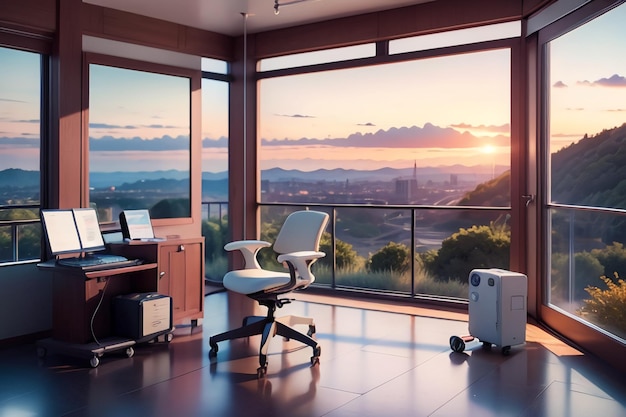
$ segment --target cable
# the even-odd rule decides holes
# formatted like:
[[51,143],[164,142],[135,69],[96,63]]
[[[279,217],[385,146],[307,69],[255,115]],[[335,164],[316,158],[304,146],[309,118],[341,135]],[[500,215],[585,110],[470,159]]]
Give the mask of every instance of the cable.
[[95,342],[98,346],[101,346],[101,344],[97,338],[95,334],[94,328],[93,325],[95,317],[102,303],[106,289],[109,283],[109,277],[105,278],[106,281],[104,286],[100,294],[100,299],[91,317],[90,324],[90,328],[92,336]]

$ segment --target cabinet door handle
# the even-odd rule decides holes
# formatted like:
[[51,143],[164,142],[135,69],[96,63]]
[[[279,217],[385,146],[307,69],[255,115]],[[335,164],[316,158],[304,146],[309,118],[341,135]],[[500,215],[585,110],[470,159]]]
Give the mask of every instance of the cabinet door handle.
[[185,251],[185,246],[181,244],[180,246],[179,244],[178,251],[181,252]]

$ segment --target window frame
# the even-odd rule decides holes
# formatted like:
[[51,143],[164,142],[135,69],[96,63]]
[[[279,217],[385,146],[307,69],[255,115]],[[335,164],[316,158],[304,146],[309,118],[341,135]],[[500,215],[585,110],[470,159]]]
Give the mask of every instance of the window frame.
[[[82,192],[82,207],[88,207],[89,203],[89,97],[90,64],[94,64],[151,73],[188,78],[190,82],[189,98],[190,102],[189,125],[190,125],[189,168],[190,181],[189,186],[189,216],[184,217],[156,218],[151,219],[153,226],[157,227],[164,226],[173,226],[193,223],[196,204],[199,208],[201,204],[201,196],[195,195],[194,190],[197,186],[198,176],[194,176],[193,171],[200,168],[201,155],[197,155],[193,144],[201,134],[200,94],[201,90],[201,71],[170,65],[138,60],[92,52],[83,52],[83,89],[84,117],[82,126],[83,148],[81,157],[83,162],[82,170],[85,186]],[[101,224],[101,230],[119,229],[119,221],[114,218],[110,224]]]

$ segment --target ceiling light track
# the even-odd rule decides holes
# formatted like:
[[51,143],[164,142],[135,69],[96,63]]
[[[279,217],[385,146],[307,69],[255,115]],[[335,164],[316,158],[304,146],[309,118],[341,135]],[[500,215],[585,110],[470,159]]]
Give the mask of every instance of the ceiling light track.
[[282,7],[288,6],[309,1],[312,1],[310,0],[293,0],[280,2],[280,0],[275,0],[274,3],[274,15],[278,15],[280,11],[279,8]]

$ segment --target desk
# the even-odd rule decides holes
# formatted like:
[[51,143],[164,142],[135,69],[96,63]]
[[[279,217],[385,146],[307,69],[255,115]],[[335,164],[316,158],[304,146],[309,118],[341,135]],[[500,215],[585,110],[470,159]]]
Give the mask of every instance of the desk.
[[53,323],[52,336],[55,341],[77,344],[83,344],[93,342],[113,336],[111,307],[113,296],[137,292],[156,292],[158,288],[158,278],[156,273],[157,263],[151,263],[104,270],[86,272],[79,268],[64,267],[50,263],[42,263],[37,265],[42,270],[52,273],[53,277]]

